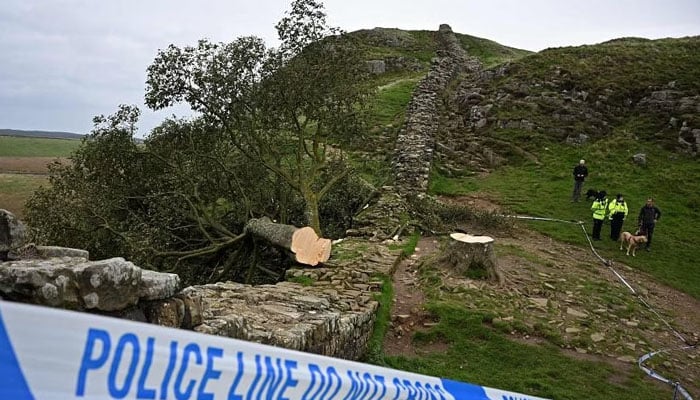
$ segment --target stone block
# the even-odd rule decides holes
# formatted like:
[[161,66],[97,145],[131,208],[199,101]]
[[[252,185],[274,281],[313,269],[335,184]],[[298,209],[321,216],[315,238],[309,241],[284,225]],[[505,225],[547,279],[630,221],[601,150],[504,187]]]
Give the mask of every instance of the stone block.
[[152,300],[165,299],[174,296],[178,291],[180,284],[180,280],[177,274],[157,272],[150,270],[142,270],[138,293],[139,298],[146,300]]
[[15,217],[15,215],[9,211],[0,208],[0,262],[4,261],[9,251],[16,249],[25,245],[27,238],[27,229],[25,224]]

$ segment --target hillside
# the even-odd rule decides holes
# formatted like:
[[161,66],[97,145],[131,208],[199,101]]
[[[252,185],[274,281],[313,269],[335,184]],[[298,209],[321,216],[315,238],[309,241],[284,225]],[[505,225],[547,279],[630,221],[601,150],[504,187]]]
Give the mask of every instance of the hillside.
[[[697,225],[688,226],[686,222],[695,219],[700,206],[700,185],[695,178],[700,172],[696,159],[700,131],[700,37],[654,40],[626,38],[589,46],[555,48],[532,54],[507,48],[485,40],[456,34],[459,42],[469,57],[469,66],[441,93],[439,126],[435,127],[435,152],[430,169],[430,190],[433,194],[460,195],[481,192],[513,212],[578,220],[590,219],[587,209],[568,204],[571,183],[570,169],[579,158],[587,159],[592,173],[586,185],[612,194],[623,193],[628,199],[631,214],[625,229],[631,229],[644,199],[651,195],[666,209],[665,236],[657,239],[681,265],[669,268],[662,258],[633,263],[652,273],[665,282],[700,298],[700,274],[686,261],[694,258],[695,250],[685,245],[684,235],[700,235]],[[410,95],[424,73],[405,68],[377,75],[379,91],[372,135],[362,143],[356,154],[359,169],[371,182],[392,182],[393,178],[386,164],[393,162],[394,143],[402,127]],[[369,39],[374,55],[386,55],[384,62],[400,57],[423,61],[438,54],[437,32],[376,29],[359,33]],[[570,235],[538,225],[533,228],[567,241],[576,240]],[[642,155],[640,163],[633,160],[634,154]]]
[[589,140],[600,140],[618,134],[629,136],[648,143],[655,143],[669,150],[697,155],[700,133],[700,71],[697,66],[700,61],[700,36],[678,39],[649,40],[630,38],[614,40],[599,45],[549,49],[475,74],[465,75],[453,91],[448,109],[461,117],[451,122],[449,140],[455,147],[466,146],[463,142],[474,139],[504,158],[509,159],[514,150],[499,148],[497,142],[504,140],[524,149],[536,151],[546,143],[568,143],[576,145]]
[[[435,118],[429,106],[408,103],[430,91],[423,77],[394,71],[380,75],[379,105],[393,105],[394,114],[383,107],[375,120],[373,143],[364,149],[376,158],[358,166],[378,182],[397,182],[381,161],[396,163],[393,144],[411,127],[403,121],[434,120],[417,126],[419,131],[429,132],[425,143],[408,140],[409,160],[418,160],[432,137],[435,154],[431,157],[429,191],[446,202],[465,205],[475,213],[485,203],[502,214],[519,214],[582,222],[581,228],[590,229],[590,202],[570,203],[572,166],[581,158],[588,160],[591,173],[585,186],[624,194],[630,208],[624,230],[634,230],[637,215],[646,198],[652,195],[664,212],[651,252],[627,258],[609,238],[592,247],[629,277],[638,274],[633,283],[655,307],[666,308],[661,313],[680,325],[700,297],[700,271],[696,269],[697,247],[688,245],[688,238],[700,235],[695,219],[700,208],[697,154],[700,110],[698,38],[651,40],[627,38],[589,46],[549,49],[534,55],[492,46],[489,56],[465,45],[463,35],[455,35],[468,55],[461,73],[433,97],[440,118]],[[484,359],[494,359],[494,371],[511,361],[521,366],[506,369],[509,378],[522,372],[522,391],[573,399],[587,396],[584,383],[564,384],[582,377],[560,375],[549,389],[542,376],[558,373],[539,371],[520,356],[513,361],[503,354],[514,352],[535,353],[540,366],[550,345],[572,350],[570,357],[606,362],[606,368],[631,374],[621,386],[624,393],[596,394],[601,398],[658,398],[663,395],[638,386],[642,374],[625,366],[642,354],[641,344],[666,347],[650,337],[648,326],[638,330],[636,320],[625,324],[634,329],[621,334],[618,321],[640,317],[649,310],[635,300],[623,306],[618,304],[619,281],[601,286],[596,279],[612,279],[608,269],[592,267],[596,261],[581,230],[566,224],[534,222],[518,224],[524,231],[494,233],[501,241],[518,240],[521,246],[542,248],[551,260],[500,244],[496,250],[517,257],[509,262],[511,283],[499,288],[469,281],[455,285],[456,273],[443,271],[432,261],[414,267],[394,280],[397,310],[389,323],[392,334],[383,341],[390,365],[423,373],[439,364],[443,374],[486,382],[494,372],[477,379],[465,366],[463,376],[458,371],[469,357],[456,349],[488,337]],[[652,362],[655,369],[665,376],[672,376],[695,390],[696,350]],[[467,232],[492,233],[488,212],[480,221],[460,221],[460,215],[446,210],[444,216]],[[479,322],[535,345],[525,350],[498,346],[491,330],[477,328]],[[551,316],[540,325],[532,320],[532,305],[512,306],[513,299],[543,303]],[[570,326],[558,320],[570,318],[558,304],[583,306],[586,315],[580,325]],[[529,285],[520,274],[534,263],[542,268],[534,274],[535,280],[556,276],[557,283]],[[699,337],[697,321],[680,328],[691,345]],[[415,60],[427,59],[427,43],[438,45],[435,34],[423,33],[424,43]],[[375,49],[375,54],[401,53],[403,59],[410,57],[397,40],[390,40],[399,50]],[[649,323],[661,338],[669,336],[657,319]],[[615,338],[608,349],[601,348],[600,333]],[[442,241],[425,239],[419,247],[436,248]],[[407,351],[397,346],[404,338],[418,348]],[[599,327],[600,313],[617,314]],[[393,37],[409,38],[410,33],[392,31]],[[555,365],[567,370],[565,360],[550,360]],[[628,335],[645,336],[636,343],[627,340]],[[578,299],[566,297],[579,291],[587,292]],[[593,387],[608,387],[603,377]],[[565,263],[569,251],[581,251]],[[491,57],[506,53],[507,57],[494,61]],[[397,106],[401,97],[409,110]],[[683,298],[674,288],[693,296]],[[559,286],[577,282],[564,291]],[[409,97],[409,82],[416,91]],[[425,163],[413,169],[424,170]],[[415,288],[426,291],[422,297]],[[505,297],[493,303],[493,297]]]
[[[595,140],[620,134],[659,144],[668,150],[697,155],[700,132],[700,70],[696,67],[700,59],[700,37],[653,40],[625,38],[589,46],[555,48],[536,53],[510,48],[488,40],[461,34],[455,34],[466,53],[482,66],[479,73],[464,73],[461,79],[451,84],[450,93],[446,95],[440,142],[450,150],[439,154],[451,172],[488,170],[502,163],[535,159],[524,151],[535,150],[546,143],[580,143],[590,138]],[[390,143],[403,121],[403,111],[416,84],[429,68],[431,59],[438,55],[437,32],[377,28],[352,33],[364,46],[379,89],[377,100],[378,104],[373,139]],[[492,154],[489,161],[484,159],[483,152]]]
[[46,131],[26,130],[4,129],[0,129],[0,136],[30,137],[39,138],[67,139],[82,139],[84,135],[75,133],[56,131]]

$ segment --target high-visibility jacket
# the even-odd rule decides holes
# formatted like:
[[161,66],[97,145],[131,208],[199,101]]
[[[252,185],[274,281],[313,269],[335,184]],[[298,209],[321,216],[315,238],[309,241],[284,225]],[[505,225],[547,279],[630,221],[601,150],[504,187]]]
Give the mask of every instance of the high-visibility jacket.
[[622,219],[625,219],[628,213],[628,208],[626,202],[622,201],[623,202],[618,202],[617,199],[613,199],[608,206],[608,214],[610,219],[612,219],[613,215],[618,213],[622,213],[624,214],[624,218]]
[[602,220],[605,218],[607,207],[607,203],[608,203],[607,199],[601,199],[603,200],[596,199],[592,204],[591,209],[593,212],[593,218],[598,220]]

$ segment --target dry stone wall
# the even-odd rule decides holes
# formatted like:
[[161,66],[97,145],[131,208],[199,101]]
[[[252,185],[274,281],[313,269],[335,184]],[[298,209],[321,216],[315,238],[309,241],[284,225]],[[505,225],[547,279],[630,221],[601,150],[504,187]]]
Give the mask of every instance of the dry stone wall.
[[352,237],[364,237],[373,242],[383,241],[391,238],[401,230],[408,214],[409,206],[405,198],[397,192],[393,186],[385,186],[380,189],[378,198],[371,206],[366,208],[355,217],[353,223],[353,228],[347,231],[346,235]]
[[359,239],[349,239],[337,245],[334,251],[334,258],[349,258],[345,261],[331,261],[322,268],[287,270],[287,281],[273,285],[253,286],[230,282],[188,287],[182,292],[203,299],[203,323],[193,328],[200,332],[236,338],[303,351],[349,359],[358,359],[363,355],[373,330],[378,305],[373,295],[381,290],[382,280],[373,277],[379,274],[388,275],[393,273],[399,252],[389,250],[381,244],[371,244]]
[[[332,259],[322,268],[288,270],[287,281],[274,285],[253,286],[230,282],[188,287],[180,291],[178,275],[145,270],[122,258],[88,261],[89,255],[85,250],[25,245],[14,235],[11,260],[0,262],[0,300],[15,301],[94,313],[251,341],[347,359],[358,359],[363,355],[373,330],[378,304],[374,296],[382,288],[382,280],[374,277],[392,275],[400,251],[392,251],[379,243],[356,238],[345,240],[335,245]],[[13,219],[13,232],[20,232],[21,222]]]
[[450,27],[446,25],[441,25],[437,36],[440,48],[436,57],[432,60],[432,64],[428,73],[420,82],[414,92],[407,108],[405,125],[399,133],[397,140],[393,165],[396,181],[396,187],[400,194],[424,194],[428,187],[428,182],[435,146],[435,138],[440,125],[440,113],[441,95],[451,80],[468,65],[469,58]]

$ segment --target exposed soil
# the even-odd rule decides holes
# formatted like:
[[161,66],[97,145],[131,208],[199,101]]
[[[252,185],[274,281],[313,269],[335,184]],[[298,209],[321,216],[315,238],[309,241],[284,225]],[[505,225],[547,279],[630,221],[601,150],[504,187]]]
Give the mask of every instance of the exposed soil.
[[419,351],[413,346],[412,339],[414,332],[421,330],[426,330],[435,323],[424,308],[425,297],[420,287],[417,262],[420,258],[434,253],[438,247],[437,240],[423,237],[420,241],[413,255],[399,264],[393,276],[392,282],[394,293],[391,318],[391,330],[386,336],[383,344],[385,353],[389,355],[395,355],[414,356],[422,352],[440,351],[446,349],[447,345],[439,343],[422,347]]
[[63,164],[69,163],[69,160],[65,158],[47,157],[0,157],[0,172],[5,173],[37,174],[43,175],[48,173],[48,165],[57,160]]
[[[556,344],[570,357],[607,362],[619,372],[617,379],[624,381],[643,354],[662,349],[676,349],[687,344],[696,345],[700,339],[700,301],[656,281],[650,276],[622,263],[624,254],[609,267],[602,264],[589,249],[558,242],[537,233],[517,227],[510,233],[489,232],[496,240],[499,267],[506,280],[500,285],[469,279],[433,262],[431,256],[437,254],[442,238],[422,237],[414,255],[400,264],[393,278],[395,296],[391,328],[385,340],[384,349],[388,355],[412,356],[445,349],[447,345],[442,343],[414,346],[411,338],[415,332],[428,329],[435,323],[424,309],[425,297],[421,290],[420,268],[427,267],[437,269],[442,277],[442,294],[457,299],[471,309],[496,315],[492,322],[493,328],[505,332],[514,340],[535,345],[548,340]],[[700,349],[696,348],[680,351],[674,350],[653,357],[644,364],[668,379],[680,382],[693,395],[700,395]],[[448,200],[484,210],[497,211],[498,205],[483,196],[477,195]],[[633,294],[615,274],[614,270],[623,277],[638,294]]]

